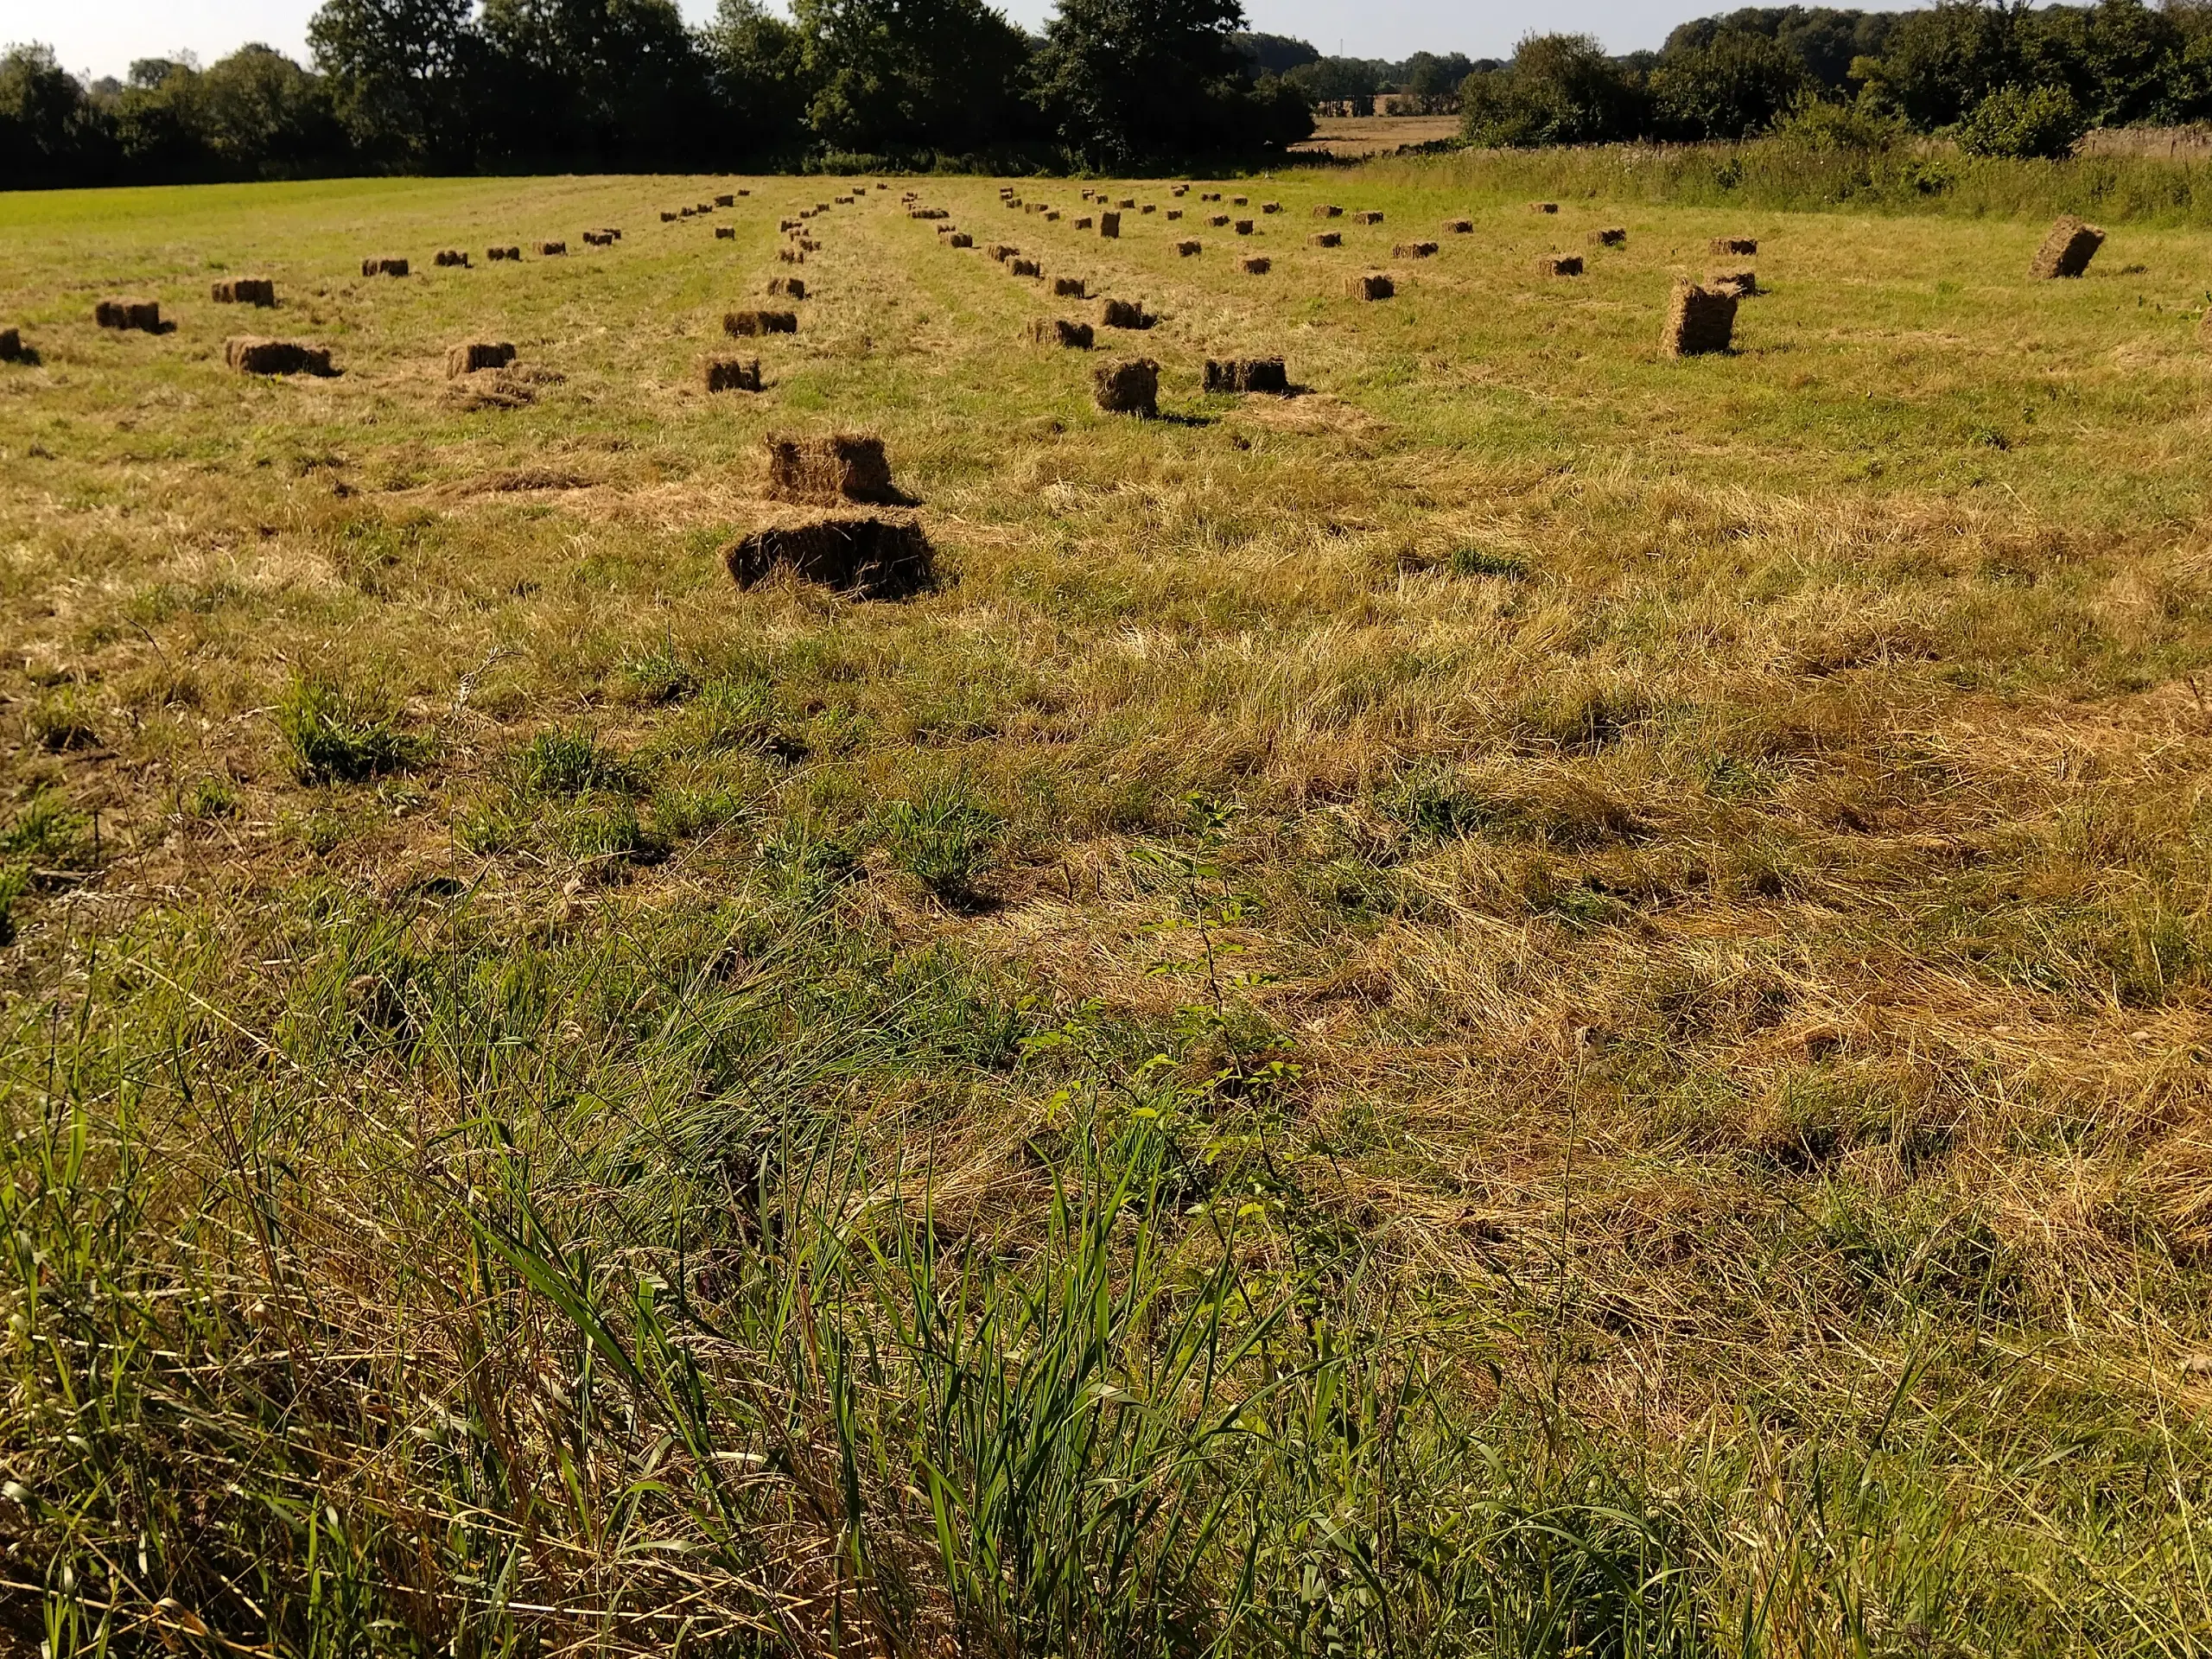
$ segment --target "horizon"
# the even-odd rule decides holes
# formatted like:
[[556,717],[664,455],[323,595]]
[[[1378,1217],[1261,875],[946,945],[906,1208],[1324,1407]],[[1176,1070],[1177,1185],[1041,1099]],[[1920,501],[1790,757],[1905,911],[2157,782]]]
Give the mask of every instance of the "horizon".
[[[248,44],[262,43],[308,65],[307,26],[321,0],[119,0],[119,3],[57,13],[50,0],[0,0],[0,47],[36,43],[51,47],[63,67],[89,81],[124,77],[133,60],[190,54],[204,64],[214,62]],[[1336,0],[1246,0],[1248,29],[1307,40],[1324,54],[1399,61],[1415,51],[1462,52],[1473,58],[1510,56],[1514,42],[1530,31],[1526,15],[1502,6],[1451,8],[1436,0],[1386,0],[1353,15]],[[1568,0],[1546,15],[1546,31],[1593,34],[1612,54],[1656,48],[1675,24],[1732,7],[1678,0]],[[1039,30],[1053,10],[1052,0],[1018,0],[1001,7],[1014,22],[1032,31]],[[712,19],[716,0],[677,0],[686,22],[695,27]],[[788,16],[788,6],[771,3],[769,9]]]

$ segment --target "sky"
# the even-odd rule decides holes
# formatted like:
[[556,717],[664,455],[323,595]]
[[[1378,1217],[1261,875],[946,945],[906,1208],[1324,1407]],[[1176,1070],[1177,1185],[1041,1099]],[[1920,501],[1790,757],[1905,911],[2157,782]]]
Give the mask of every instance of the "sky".
[[[1616,53],[1659,46],[1675,22],[1731,7],[1743,0],[1550,0],[1540,6],[1505,4],[1491,0],[1244,0],[1251,28],[1304,37],[1326,53],[1397,60],[1416,50],[1462,51],[1474,57],[1510,55],[1513,41],[1533,29],[1591,33]],[[122,76],[133,59],[191,52],[207,63],[250,41],[263,42],[306,61],[305,28],[318,0],[0,0],[0,45],[38,41],[54,48],[65,67],[93,77]],[[1035,29],[1050,15],[1051,0],[998,0],[1014,21]],[[688,19],[700,22],[711,16],[715,0],[678,0]]]

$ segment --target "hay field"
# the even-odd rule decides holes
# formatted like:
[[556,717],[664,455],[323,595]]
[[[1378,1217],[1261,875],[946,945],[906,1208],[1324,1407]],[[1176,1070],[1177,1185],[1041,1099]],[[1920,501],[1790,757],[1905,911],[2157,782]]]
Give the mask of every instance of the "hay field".
[[[1077,186],[1020,181],[1060,221],[998,205],[995,180],[898,181],[807,222],[820,249],[785,265],[777,221],[847,187],[800,179],[395,181],[0,196],[0,310],[39,360],[0,365],[0,857],[6,872],[0,1615],[57,1656],[114,1642],[295,1652],[2185,1654],[2209,1641],[2212,842],[2205,305],[2212,234],[2120,227],[2081,282],[2026,280],[2044,225],[1469,200],[1408,167],[1262,181],[1130,185],[1117,242],[1077,231]],[[800,510],[764,499],[766,437],[873,432],[936,551],[938,588],[896,601],[726,576],[721,549]],[[1732,355],[1672,362],[1656,350],[1669,289],[1723,234],[1760,243]],[[1157,317],[1085,353],[1029,342],[1060,274]],[[330,347],[334,378],[234,375],[223,341],[250,332]],[[1098,412],[1095,363],[1141,353],[1161,365],[1160,419]],[[1207,356],[1282,354],[1297,396],[1206,395]],[[729,340],[721,317],[803,275],[797,333]],[[174,333],[95,329],[109,295],[157,297]],[[515,372],[448,381],[450,346],[512,340]],[[741,350],[766,390],[706,394],[698,359]],[[213,281],[274,276],[276,310],[210,304]],[[1317,203],[1385,213],[1317,250]],[[910,188],[977,242],[959,251],[898,205]],[[744,188],[734,208],[663,225],[657,211]],[[1344,296],[1366,270],[1397,276],[1393,301]]]

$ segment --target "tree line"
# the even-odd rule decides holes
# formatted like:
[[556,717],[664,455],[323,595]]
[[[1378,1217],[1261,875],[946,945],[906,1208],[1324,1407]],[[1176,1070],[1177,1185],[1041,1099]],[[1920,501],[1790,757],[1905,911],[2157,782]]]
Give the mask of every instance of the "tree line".
[[2091,127],[2176,124],[2212,119],[2212,3],[2177,0],[2154,10],[2136,0],[2032,8],[2003,0],[1942,0],[1926,10],[1889,13],[1802,6],[1748,9],[1689,22],[1675,29],[1660,53],[1610,56],[1588,36],[1554,35],[1526,38],[1509,63],[1476,69],[1459,88],[1465,139],[1485,146],[1735,140],[1783,125],[1802,130],[1819,142],[1877,143],[1912,133],[1947,136],[1969,153],[2016,156],[2062,156]]
[[327,0],[309,24],[310,66],[255,44],[207,67],[162,58],[134,62],[125,80],[81,84],[44,47],[13,47],[0,60],[0,187],[362,173],[867,164],[1069,165],[1129,169],[1214,154],[1249,154],[1296,141],[1312,131],[1308,96],[1258,60],[1237,0],[1063,0],[1042,35],[1031,36],[982,0],[794,0],[789,20],[747,0],[725,0],[706,28],[688,28],[671,0]]

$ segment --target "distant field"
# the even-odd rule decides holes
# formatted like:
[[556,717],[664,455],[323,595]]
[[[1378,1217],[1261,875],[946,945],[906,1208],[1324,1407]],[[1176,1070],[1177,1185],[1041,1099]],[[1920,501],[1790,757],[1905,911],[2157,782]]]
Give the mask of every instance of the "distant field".
[[1357,159],[1455,137],[1460,128],[1457,116],[1431,117],[1319,118],[1312,138],[1293,147],[1294,150]]
[[[8,1382],[0,1394],[0,1615],[25,1642],[337,1653],[2183,1655],[2210,1643],[2212,752],[2207,232],[2117,228],[2083,281],[2027,281],[2042,221],[1750,213],[1468,196],[1414,162],[1244,181],[1128,184],[1119,241],[1077,231],[1076,184],[1016,182],[1061,221],[1000,206],[988,179],[898,181],[808,221],[820,250],[782,264],[778,220],[850,188],[810,178],[378,181],[0,196],[0,312],[38,360],[0,365],[0,848]],[[764,438],[874,433],[938,561],[934,592],[866,601],[785,579],[737,590],[721,550],[807,510],[766,498]],[[1732,355],[1675,362],[1656,349],[1672,282],[1755,264]],[[336,377],[248,379],[224,368],[225,337],[250,331],[330,347]],[[1154,315],[1085,353],[1030,343],[1033,321],[1100,317],[1056,275]],[[1160,365],[1160,419],[1100,413],[1094,365],[1141,353]],[[1281,353],[1297,396],[1207,394],[1207,357]],[[737,342],[721,319],[796,274],[798,332]],[[514,375],[448,382],[447,348],[473,336],[514,343]],[[174,333],[96,329],[109,295],[158,298]],[[760,359],[760,393],[701,391],[702,354]],[[275,311],[210,303],[218,277],[272,276]],[[912,188],[980,245],[961,251],[897,204]],[[657,211],[744,188],[734,208],[664,226]],[[1039,283],[986,257],[996,240],[1041,262]],[[1552,250],[1586,253],[1583,277],[1536,276]]]

